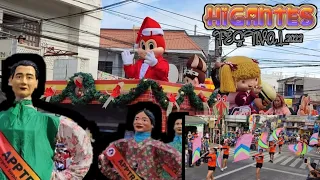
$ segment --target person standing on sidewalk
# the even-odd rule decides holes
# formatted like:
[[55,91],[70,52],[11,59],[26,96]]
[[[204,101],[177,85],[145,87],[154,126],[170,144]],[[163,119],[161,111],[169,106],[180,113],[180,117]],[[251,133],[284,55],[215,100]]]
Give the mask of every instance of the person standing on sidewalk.
[[193,145],[193,138],[190,138],[188,142],[188,147],[189,161],[188,160],[189,164],[189,167],[193,167],[192,163],[192,159]]
[[228,161],[230,147],[228,143],[230,142],[226,141],[224,144],[221,149],[223,150],[223,164],[221,170],[221,171],[225,171],[223,170],[227,169],[227,159]]
[[264,157],[263,153],[263,149],[259,149],[259,153],[251,157],[253,157],[253,160],[256,159],[256,179],[259,180],[260,180],[260,172],[263,165]]

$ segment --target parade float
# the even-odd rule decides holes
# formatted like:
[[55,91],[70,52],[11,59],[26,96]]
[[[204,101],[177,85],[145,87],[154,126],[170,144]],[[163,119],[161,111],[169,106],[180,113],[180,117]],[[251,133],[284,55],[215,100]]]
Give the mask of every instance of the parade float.
[[141,102],[151,102],[158,105],[161,109],[162,113],[162,132],[166,132],[166,124],[168,115],[172,112],[188,112],[189,115],[210,115],[212,112],[221,110],[226,108],[221,103],[217,103],[223,101],[221,97],[215,93],[210,89],[198,87],[194,87],[190,84],[183,85],[181,84],[148,79],[136,80],[121,79],[115,80],[94,80],[91,74],[83,73],[77,73],[67,81],[46,81],[46,89],[43,97],[46,101],[54,103],[65,103],[77,105],[96,104],[101,104],[101,108],[107,108],[112,105],[113,106],[132,105]]

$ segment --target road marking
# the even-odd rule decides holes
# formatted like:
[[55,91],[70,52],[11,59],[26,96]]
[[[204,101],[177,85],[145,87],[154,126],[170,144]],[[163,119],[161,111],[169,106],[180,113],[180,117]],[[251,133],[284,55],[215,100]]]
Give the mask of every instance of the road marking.
[[292,156],[290,157],[283,162],[282,161],[281,165],[285,165],[291,161],[293,158],[294,160],[294,156]]
[[[220,178],[236,172],[240,171],[249,167],[251,167],[255,165],[257,163],[251,163],[251,164],[241,167],[237,169],[231,170],[233,171],[224,172],[224,173],[219,175],[215,177],[215,179],[219,179]],[[264,159],[264,162],[267,162],[269,159],[269,157],[268,157]],[[267,152],[265,152],[264,155],[265,157],[267,154]],[[275,157],[277,156],[276,154]],[[207,179],[202,179],[205,180]]]
[[267,170],[279,172],[289,174],[298,176],[303,177],[307,177],[307,175],[304,175],[296,173],[285,171],[280,170],[276,169],[269,168],[265,167],[262,167],[262,170],[266,169]]
[[275,159],[273,163],[275,164],[279,162],[285,158],[287,157],[285,156],[280,156],[279,158]]
[[306,164],[304,163],[303,162],[299,168],[301,169],[305,169],[306,168]]
[[291,165],[290,163],[290,167],[294,167],[302,160],[300,159],[296,159]]
[[253,163],[248,165],[247,165],[237,169],[235,169],[231,171],[229,171],[215,177],[213,178],[218,179],[220,178],[228,175],[242,170],[252,166],[257,163]]

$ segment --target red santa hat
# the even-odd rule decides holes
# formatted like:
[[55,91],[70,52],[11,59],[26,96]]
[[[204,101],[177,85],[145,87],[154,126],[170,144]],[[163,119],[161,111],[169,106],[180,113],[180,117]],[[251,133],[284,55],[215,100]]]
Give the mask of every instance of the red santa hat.
[[[142,25],[139,30],[136,41],[135,47],[139,47],[139,43],[143,37],[159,36],[163,38],[164,32],[161,27],[159,23],[153,19],[149,17],[146,17],[143,22]],[[164,45],[163,46],[161,42],[160,44],[159,42],[158,47],[162,47],[165,48]],[[157,37],[155,40],[158,39]],[[164,40],[163,41],[164,43]],[[157,42],[158,44],[158,41]]]

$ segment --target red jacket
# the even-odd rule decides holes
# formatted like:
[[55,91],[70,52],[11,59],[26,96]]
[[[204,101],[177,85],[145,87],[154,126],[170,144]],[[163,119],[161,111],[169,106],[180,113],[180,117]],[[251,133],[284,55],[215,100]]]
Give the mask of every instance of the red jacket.
[[[169,67],[169,65],[167,61],[161,56],[157,58],[158,62],[154,67],[149,66],[149,67],[144,77],[144,78],[163,81],[168,81]],[[138,59],[135,64],[131,65],[125,65],[124,68],[125,73],[128,79],[129,78],[139,79],[140,71],[142,65],[144,61],[144,59]]]

